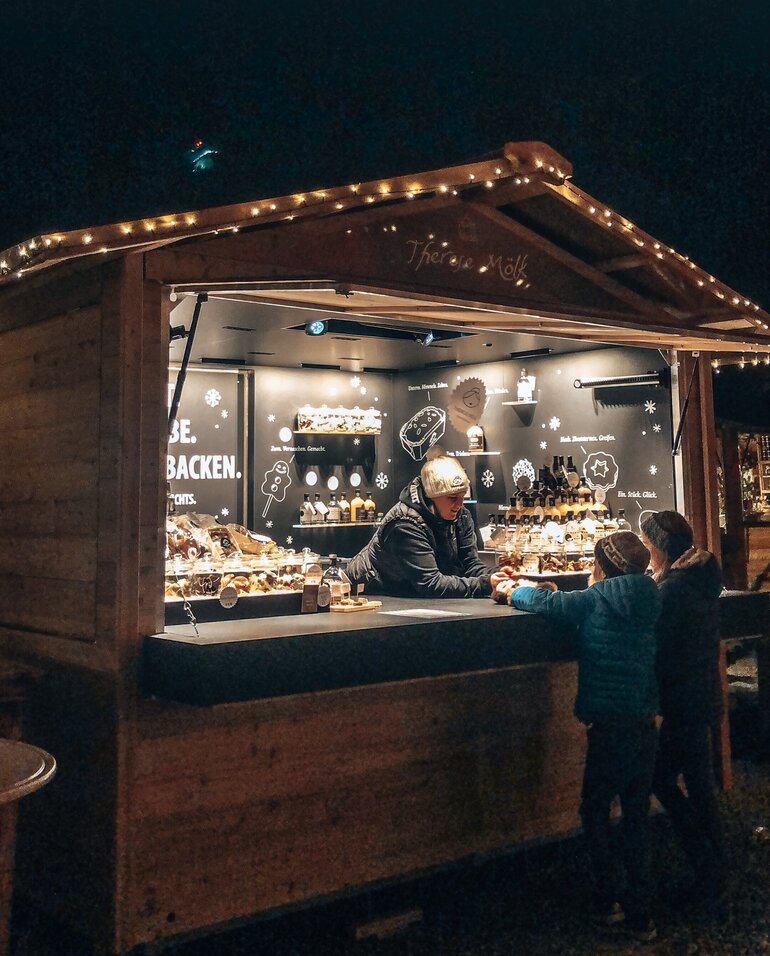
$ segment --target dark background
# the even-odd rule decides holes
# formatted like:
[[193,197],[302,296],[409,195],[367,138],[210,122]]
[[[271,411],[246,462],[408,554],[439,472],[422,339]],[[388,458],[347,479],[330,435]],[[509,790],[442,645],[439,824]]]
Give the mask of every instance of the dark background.
[[[183,0],[91,3],[18,0],[4,6],[0,42],[0,249],[46,230],[61,230],[260,197],[442,166],[482,156],[510,140],[545,140],[574,163],[574,182],[766,308],[770,301],[767,232],[770,208],[766,166],[770,148],[770,5],[764,0],[649,0],[592,0],[588,3],[442,2],[376,4]],[[188,151],[198,136],[218,150],[212,170],[192,173]],[[765,372],[748,370],[759,398],[753,406],[769,406]]]

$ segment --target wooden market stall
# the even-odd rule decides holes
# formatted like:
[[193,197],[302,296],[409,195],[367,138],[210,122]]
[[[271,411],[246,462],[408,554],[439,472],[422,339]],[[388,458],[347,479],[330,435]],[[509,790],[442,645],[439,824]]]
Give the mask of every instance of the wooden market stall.
[[[478,603],[472,620],[498,619],[482,646],[469,646],[465,618],[431,636],[430,655],[410,663],[409,644],[430,625],[394,625],[402,667],[388,665],[375,627],[337,625],[334,641],[319,645],[311,632],[300,645],[284,632],[261,644],[258,629],[230,637],[209,628],[187,654],[163,631],[169,333],[176,297],[191,293],[395,323],[669,350],[678,363],[679,406],[689,399],[681,433],[682,502],[700,543],[719,552],[710,357],[751,348],[770,353],[767,313],[572,183],[570,162],[542,143],[508,143],[496,157],[457,167],[34,238],[0,255],[0,448],[5,466],[0,479],[0,523],[5,543],[0,571],[0,650],[8,662],[34,664],[39,673],[28,704],[28,739],[57,755],[57,781],[23,807],[18,886],[40,907],[91,938],[99,952],[124,952],[137,944],[344,892],[468,856],[569,832],[576,827],[583,733],[571,715],[575,667],[556,634],[552,652],[539,647],[527,619]],[[196,699],[197,660],[227,684],[259,650],[272,654],[277,676],[303,671],[303,648],[311,647],[329,681],[289,683],[272,697],[267,688]],[[766,632],[767,605],[761,597],[726,614],[732,634]],[[367,631],[366,653],[354,634]]]

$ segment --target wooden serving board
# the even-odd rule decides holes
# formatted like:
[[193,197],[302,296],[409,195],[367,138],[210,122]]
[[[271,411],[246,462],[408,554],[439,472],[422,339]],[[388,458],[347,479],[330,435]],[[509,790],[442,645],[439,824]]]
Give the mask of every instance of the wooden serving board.
[[330,605],[330,610],[334,612],[344,612],[342,613],[361,611],[374,609],[382,606],[382,602],[377,600],[368,600],[364,603],[348,605],[334,604]]

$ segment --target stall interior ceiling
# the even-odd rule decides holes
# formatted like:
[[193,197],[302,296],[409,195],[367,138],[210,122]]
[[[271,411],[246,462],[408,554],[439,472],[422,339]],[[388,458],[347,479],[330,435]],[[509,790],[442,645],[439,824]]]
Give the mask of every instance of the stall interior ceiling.
[[[470,328],[465,330],[425,317],[417,321],[392,314],[385,318],[365,312],[340,315],[333,312],[242,301],[213,295],[202,305],[190,359],[193,364],[215,368],[250,366],[339,368],[348,371],[372,370],[390,372],[453,365],[461,366],[519,358],[583,351],[604,346],[594,341]],[[171,314],[171,326],[189,329],[196,299],[195,295],[180,295]],[[186,340],[180,337],[170,343],[170,361],[173,365],[182,361]],[[326,331],[319,336],[306,333],[306,324],[320,320],[326,324]]]

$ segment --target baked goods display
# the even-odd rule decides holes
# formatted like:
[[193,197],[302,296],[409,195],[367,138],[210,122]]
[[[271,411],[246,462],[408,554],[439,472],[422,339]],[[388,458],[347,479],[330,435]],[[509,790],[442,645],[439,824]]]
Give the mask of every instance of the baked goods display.
[[585,555],[573,556],[550,554],[522,554],[505,551],[497,551],[496,562],[499,567],[508,567],[517,574],[548,575],[554,575],[568,573],[590,573],[593,568],[593,557]]
[[358,406],[351,408],[341,406],[331,407],[325,404],[318,407],[307,405],[301,407],[297,413],[297,432],[304,432],[334,434],[381,434],[381,411],[373,407],[363,409]]
[[426,406],[414,415],[401,427],[399,435],[402,446],[415,461],[419,461],[424,458],[430,447],[443,436],[446,425],[446,411],[434,406]]
[[167,520],[167,536],[165,590],[165,601],[183,601],[218,597],[224,588],[233,587],[239,596],[302,591],[305,579],[304,571],[307,566],[318,562],[319,556],[306,550],[299,553],[279,547],[272,539],[237,524],[221,525],[210,515],[188,513],[169,516]]

